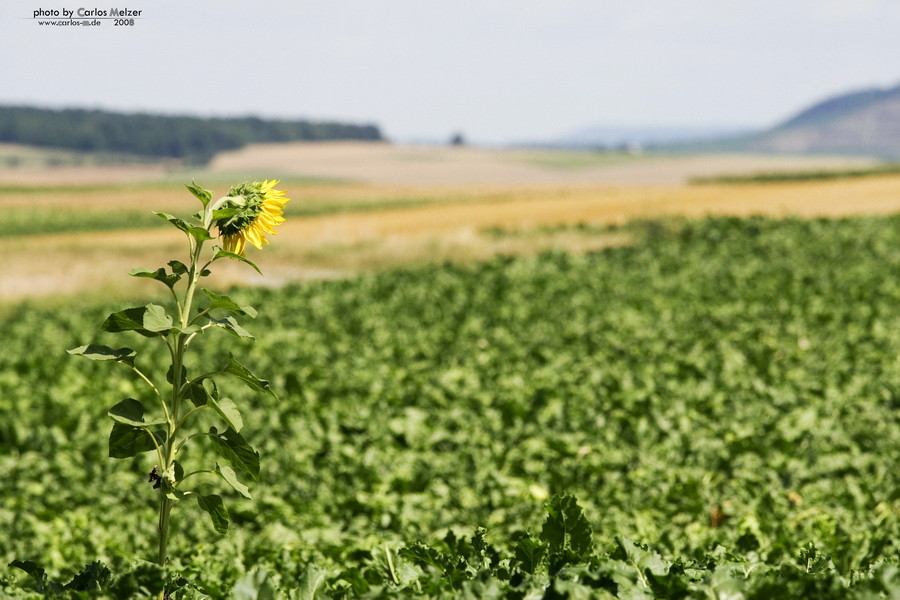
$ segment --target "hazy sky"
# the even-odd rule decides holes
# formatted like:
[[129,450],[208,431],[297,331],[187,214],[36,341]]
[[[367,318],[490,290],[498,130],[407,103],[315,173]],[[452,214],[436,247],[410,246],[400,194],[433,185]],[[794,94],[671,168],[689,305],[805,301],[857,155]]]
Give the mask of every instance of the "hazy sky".
[[[421,0],[1,0],[0,5],[0,102],[223,116],[253,114],[261,116],[375,122],[391,139],[432,138],[443,140],[459,129],[472,141],[491,142],[550,138],[592,125],[713,125],[768,126],[828,95],[861,88],[900,85],[900,2],[889,0]],[[113,27],[110,20],[98,28],[40,26],[32,17],[35,9],[115,8],[143,11],[133,27]]]

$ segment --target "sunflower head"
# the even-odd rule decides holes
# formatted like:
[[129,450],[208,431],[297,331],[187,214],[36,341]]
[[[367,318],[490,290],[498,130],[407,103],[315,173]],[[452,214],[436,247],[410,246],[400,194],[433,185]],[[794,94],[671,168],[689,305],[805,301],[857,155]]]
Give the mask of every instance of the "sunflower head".
[[232,187],[227,196],[218,204],[216,212],[219,216],[214,223],[217,228],[225,250],[244,256],[247,241],[261,250],[263,244],[269,244],[264,234],[276,234],[274,227],[284,222],[283,207],[290,199],[284,197],[285,191],[273,189],[278,180],[244,182]]

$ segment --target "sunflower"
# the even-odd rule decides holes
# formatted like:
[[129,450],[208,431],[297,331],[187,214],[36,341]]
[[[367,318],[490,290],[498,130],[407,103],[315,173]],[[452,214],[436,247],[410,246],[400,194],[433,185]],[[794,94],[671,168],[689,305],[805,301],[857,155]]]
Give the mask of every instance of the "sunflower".
[[276,234],[274,228],[285,220],[282,215],[283,207],[290,199],[283,197],[285,192],[273,188],[279,182],[275,179],[250,183],[244,182],[231,188],[228,195],[218,207],[221,216],[215,223],[223,243],[223,249],[244,256],[247,241],[260,250],[263,244],[269,243],[264,234]]

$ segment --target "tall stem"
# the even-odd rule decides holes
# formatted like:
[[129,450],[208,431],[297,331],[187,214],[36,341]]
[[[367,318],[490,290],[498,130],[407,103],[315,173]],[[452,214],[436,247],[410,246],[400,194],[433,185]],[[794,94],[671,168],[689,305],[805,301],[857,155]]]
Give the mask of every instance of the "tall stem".
[[[159,537],[158,540],[157,563],[164,569],[167,561],[167,552],[169,533],[169,519],[172,506],[172,501],[165,496],[165,491],[164,486],[160,486],[160,493],[159,517],[158,530]],[[167,598],[168,578],[166,578],[166,584],[158,595],[157,600],[164,600]]]
[[158,530],[159,534],[157,562],[163,568],[167,561],[167,552],[169,528],[169,518],[172,506],[172,502],[165,496],[165,493],[161,488],[160,493],[160,509]]
[[[189,336],[180,332],[174,334],[172,348],[172,385],[171,404],[166,411],[168,426],[168,435],[163,447],[164,462],[161,474],[164,480],[160,486],[157,563],[164,568],[167,562],[170,527],[170,515],[174,502],[165,496],[171,483],[168,479],[171,475],[177,449],[175,438],[179,428],[180,407],[182,396],[182,379],[184,379],[184,356]],[[191,237],[191,262],[188,275],[188,281],[182,302],[175,296],[182,329],[186,329],[191,322],[190,312],[200,272],[197,268],[202,245]],[[157,597],[162,600],[167,596],[165,588]]]
[[[159,475],[163,478],[159,491],[159,510],[157,564],[164,569],[167,562],[170,525],[170,517],[173,501],[166,497],[170,483],[168,479],[174,461],[175,437],[177,430],[178,407],[180,394],[180,381],[182,377],[183,341],[183,334],[175,334],[173,353],[173,371],[171,409],[167,411],[168,425],[168,435],[163,447],[164,462],[161,466],[162,471]],[[166,599],[168,581],[158,596],[158,600]]]
[[181,327],[186,328],[191,322],[190,312],[196,285],[201,275],[202,270],[198,270],[198,265],[203,243],[191,239],[191,262],[188,275],[188,284],[185,293],[183,310],[181,314],[182,318]]

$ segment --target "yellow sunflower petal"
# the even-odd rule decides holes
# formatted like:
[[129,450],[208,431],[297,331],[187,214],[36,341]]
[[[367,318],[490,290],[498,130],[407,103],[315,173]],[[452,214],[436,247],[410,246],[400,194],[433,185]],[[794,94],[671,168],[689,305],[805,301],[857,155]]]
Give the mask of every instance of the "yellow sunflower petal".
[[255,246],[257,249],[261,249],[264,238],[261,232],[258,227],[254,223],[246,228],[243,232],[245,239]]
[[223,237],[223,249],[227,251],[235,253],[244,257],[245,247],[245,242],[243,237],[239,234],[229,235]]

